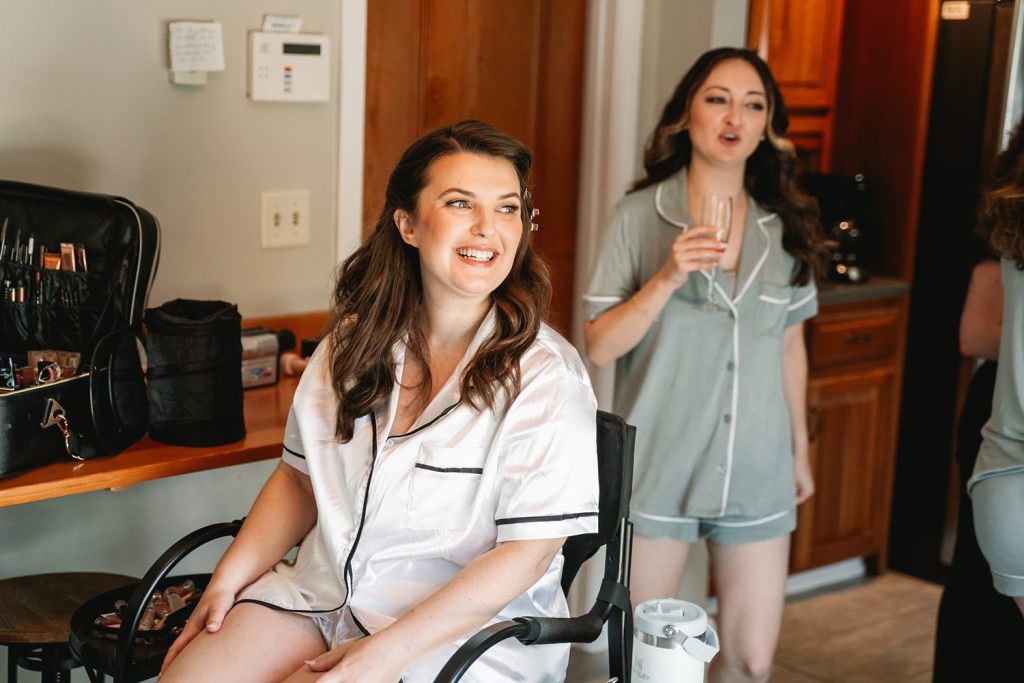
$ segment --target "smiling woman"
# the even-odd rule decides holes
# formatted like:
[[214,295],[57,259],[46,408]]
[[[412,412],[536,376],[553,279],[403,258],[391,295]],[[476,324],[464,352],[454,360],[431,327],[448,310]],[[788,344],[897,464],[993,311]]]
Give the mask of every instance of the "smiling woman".
[[458,152],[438,159],[430,168],[429,179],[414,213],[396,211],[396,222],[404,242],[418,249],[425,297],[435,309],[461,301],[478,308],[489,308],[489,296],[505,279],[511,270],[523,232],[522,198],[515,167],[505,159],[465,152]]
[[[390,176],[384,208],[372,236],[341,267],[334,301],[332,331],[304,372],[288,418],[281,464],[265,485],[237,537],[221,561],[191,620],[168,654],[163,683],[230,680],[386,683],[431,681],[464,638],[489,621],[518,615],[569,616],[560,585],[562,543],[567,536],[597,531],[596,403],[584,365],[572,346],[541,321],[551,292],[546,271],[531,252],[529,224],[532,208],[526,186],[532,155],[519,142],[481,122],[465,121],[431,132],[410,146]],[[527,653],[518,643],[505,643],[479,658],[463,681],[564,681],[569,646],[544,644]],[[277,561],[301,540],[294,563]]]

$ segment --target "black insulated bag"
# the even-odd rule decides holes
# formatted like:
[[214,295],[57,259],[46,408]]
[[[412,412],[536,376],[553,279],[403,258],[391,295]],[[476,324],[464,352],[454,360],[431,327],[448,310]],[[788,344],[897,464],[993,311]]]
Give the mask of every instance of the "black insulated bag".
[[245,436],[241,366],[241,318],[236,305],[221,301],[204,301],[177,299],[145,312],[146,344],[149,367],[150,438],[164,443],[188,446],[215,446],[237,441]]

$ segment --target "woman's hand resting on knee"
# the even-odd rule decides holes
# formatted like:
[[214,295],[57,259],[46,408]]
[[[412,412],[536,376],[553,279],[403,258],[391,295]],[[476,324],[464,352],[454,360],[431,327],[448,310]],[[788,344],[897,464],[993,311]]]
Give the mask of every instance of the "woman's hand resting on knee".
[[312,672],[326,672],[318,679],[318,683],[397,683],[410,663],[401,654],[401,648],[383,644],[378,635],[347,642],[305,663]]
[[201,631],[205,630],[210,633],[215,633],[220,629],[226,615],[233,605],[238,592],[228,589],[218,588],[211,582],[203,594],[180,634],[170,647],[162,664],[160,673],[163,674],[173,660],[189,642],[193,640]]

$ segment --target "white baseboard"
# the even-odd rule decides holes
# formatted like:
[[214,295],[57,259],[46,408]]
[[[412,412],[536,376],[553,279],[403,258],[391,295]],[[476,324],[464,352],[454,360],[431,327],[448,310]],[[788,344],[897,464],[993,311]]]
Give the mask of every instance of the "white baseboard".
[[785,592],[786,596],[790,597],[822,588],[850,581],[865,576],[866,568],[863,558],[858,557],[791,575],[786,581]]

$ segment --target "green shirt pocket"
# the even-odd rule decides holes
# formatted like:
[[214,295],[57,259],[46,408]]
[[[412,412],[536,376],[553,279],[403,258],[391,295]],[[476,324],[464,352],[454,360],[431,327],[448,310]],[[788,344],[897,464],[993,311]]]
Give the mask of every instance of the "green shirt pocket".
[[757,334],[766,335],[773,335],[780,334],[783,328],[791,298],[791,288],[787,286],[768,283],[761,283],[758,305],[754,318],[754,329]]

